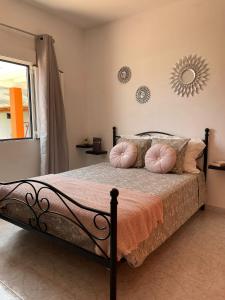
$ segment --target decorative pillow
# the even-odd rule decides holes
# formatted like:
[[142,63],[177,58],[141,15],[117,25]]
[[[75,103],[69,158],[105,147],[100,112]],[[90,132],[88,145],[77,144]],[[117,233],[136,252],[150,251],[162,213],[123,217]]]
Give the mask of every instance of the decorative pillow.
[[165,139],[179,139],[183,138],[178,136],[172,135],[172,136],[161,133],[154,133],[153,135],[152,133],[152,138],[158,138],[162,139],[160,138]]
[[122,142],[114,146],[110,152],[109,158],[110,160],[111,165],[116,168],[128,168],[133,166],[137,158],[137,148],[134,144],[127,142]]
[[206,145],[205,144],[201,139],[192,139],[188,142],[184,160],[184,164],[183,168],[185,172],[192,173],[199,173],[200,171],[197,167],[197,160],[204,149]]
[[183,172],[183,168],[185,153],[187,145],[190,139],[181,138],[179,139],[180,138],[173,139],[175,138],[170,139],[166,138],[153,138],[152,141],[152,145],[159,144],[166,144],[172,147],[176,150],[177,157],[175,166],[174,167],[171,171],[173,173],[178,174],[182,174]]
[[155,144],[148,150],[145,156],[145,167],[150,171],[154,173],[163,173],[161,174],[167,173],[172,170],[176,163],[176,150],[170,146],[165,144]]
[[149,135],[137,136],[139,135],[120,135],[120,137],[124,139],[124,138],[130,140],[138,140],[136,139],[140,140],[144,140],[142,139],[146,140],[150,140],[151,138],[151,136]]
[[135,139],[130,139],[120,138],[118,141],[118,143],[124,142],[128,142],[133,144],[136,146],[137,150],[137,158],[135,163],[133,166],[133,167],[140,168],[144,167],[145,159],[145,155],[147,151],[151,146],[151,140],[149,139],[139,139],[141,138]]

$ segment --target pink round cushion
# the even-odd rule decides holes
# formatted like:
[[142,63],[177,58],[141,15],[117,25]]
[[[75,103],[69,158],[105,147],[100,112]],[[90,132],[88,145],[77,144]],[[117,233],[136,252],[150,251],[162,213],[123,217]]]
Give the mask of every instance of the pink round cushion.
[[148,170],[154,173],[163,173],[161,174],[167,173],[172,170],[175,165],[176,161],[176,150],[170,146],[165,144],[155,144],[146,152],[145,159],[145,165]]
[[111,165],[116,168],[127,168],[131,167],[135,164],[137,157],[137,149],[136,145],[128,142],[120,142],[120,143],[113,147],[110,153],[109,157]]

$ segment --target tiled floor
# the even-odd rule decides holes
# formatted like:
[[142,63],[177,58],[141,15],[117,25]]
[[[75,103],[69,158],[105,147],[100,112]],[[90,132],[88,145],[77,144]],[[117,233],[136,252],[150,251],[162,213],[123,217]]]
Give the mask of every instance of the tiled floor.
[[23,299],[21,298],[14,293],[13,291],[0,281],[0,299],[9,300],[18,300]]
[[[132,269],[125,263],[120,266],[118,278],[118,300],[206,300],[225,300],[225,214],[212,211],[206,211],[198,213],[162,246],[150,256],[140,268]],[[38,236],[20,229],[1,220],[0,223],[0,300],[16,300],[20,299],[33,300],[108,300],[108,272],[100,265],[74,254],[72,251]]]

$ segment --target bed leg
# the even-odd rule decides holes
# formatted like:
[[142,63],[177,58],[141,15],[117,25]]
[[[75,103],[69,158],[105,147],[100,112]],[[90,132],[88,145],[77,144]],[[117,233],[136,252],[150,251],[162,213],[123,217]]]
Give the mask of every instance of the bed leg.
[[205,209],[205,204],[203,204],[200,208],[200,210],[204,211]]
[[111,199],[111,228],[110,249],[110,300],[116,300],[116,295],[117,275],[117,205],[118,203],[117,198],[119,194],[118,190],[117,189],[113,189],[110,193]]
[[116,300],[117,280],[117,267],[116,265],[113,267],[111,267],[110,274],[110,300]]

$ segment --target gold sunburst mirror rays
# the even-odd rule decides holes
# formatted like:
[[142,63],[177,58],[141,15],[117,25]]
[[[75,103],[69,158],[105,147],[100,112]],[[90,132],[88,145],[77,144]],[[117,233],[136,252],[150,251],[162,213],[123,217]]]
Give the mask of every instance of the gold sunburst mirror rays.
[[203,58],[196,55],[190,55],[184,57],[177,62],[171,74],[170,81],[172,88],[177,95],[189,97],[199,93],[203,88],[206,84],[209,77],[209,70],[208,65]]

